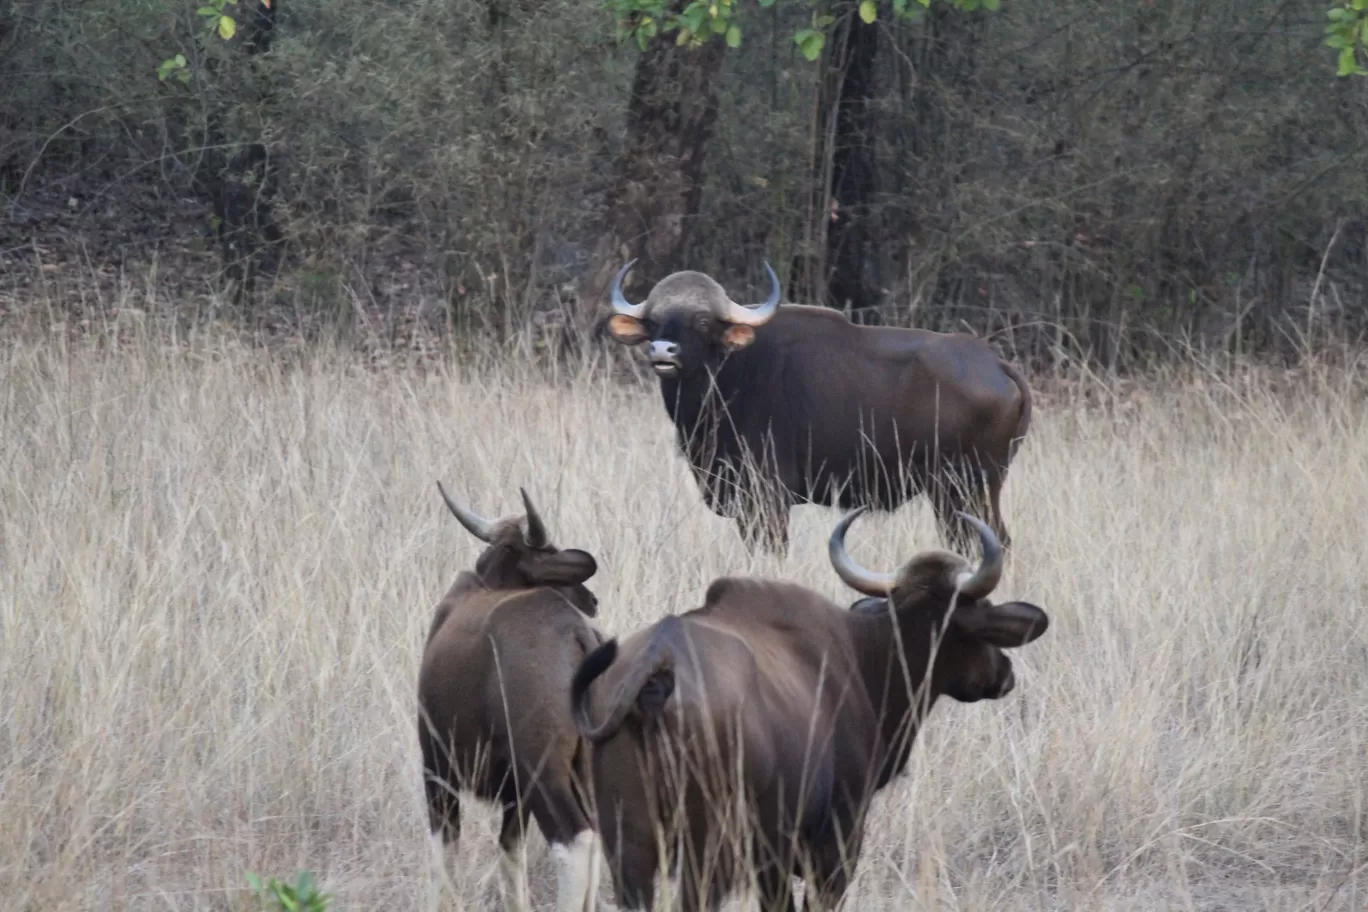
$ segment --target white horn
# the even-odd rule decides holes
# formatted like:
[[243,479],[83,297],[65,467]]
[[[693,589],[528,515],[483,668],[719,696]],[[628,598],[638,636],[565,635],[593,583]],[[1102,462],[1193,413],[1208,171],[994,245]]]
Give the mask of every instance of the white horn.
[[768,262],[764,261],[764,266],[770,277],[772,286],[771,293],[765,302],[754,307],[746,307],[728,299],[729,305],[727,319],[730,323],[755,327],[763,325],[773,318],[780,304],[781,294],[781,287],[778,277]]
[[845,534],[854,519],[866,511],[868,507],[862,506],[850,512],[838,522],[829,539],[829,558],[834,570],[847,586],[867,596],[886,597],[892,589],[895,582],[895,575],[891,573],[877,573],[866,569],[857,564],[849,555],[844,542]]
[[449,510],[470,533],[482,541],[488,543],[492,536],[492,523],[476,514],[458,505],[446,492],[439,480],[437,485]]
[[626,274],[638,259],[634,258],[625,264],[615,276],[611,286],[611,301],[614,311],[619,314],[641,320],[644,314],[645,304],[632,305],[625,297],[622,292],[621,283]]
[[525,543],[531,548],[544,548],[549,542],[549,537],[544,523],[526,491],[519,487],[526,511],[526,528]]

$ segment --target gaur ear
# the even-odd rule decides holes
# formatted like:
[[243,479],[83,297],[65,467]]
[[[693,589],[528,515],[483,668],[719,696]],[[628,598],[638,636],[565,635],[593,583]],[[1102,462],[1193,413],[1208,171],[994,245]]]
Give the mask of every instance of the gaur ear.
[[743,349],[753,343],[755,338],[755,330],[752,326],[732,324],[722,333],[722,343],[729,350],[733,351]]
[[1047,614],[1040,608],[1030,603],[1015,601],[999,604],[956,607],[952,619],[958,630],[964,635],[982,640],[1000,648],[1012,648],[1027,644],[1037,639],[1046,632],[1049,623]]
[[626,345],[635,345],[647,340],[649,334],[641,322],[635,318],[621,314],[616,314],[609,319],[607,326],[609,332],[616,342]]
[[569,586],[583,583],[592,577],[597,571],[596,561],[589,553],[576,549],[565,549],[552,554],[540,554],[536,557],[533,574],[541,585]]

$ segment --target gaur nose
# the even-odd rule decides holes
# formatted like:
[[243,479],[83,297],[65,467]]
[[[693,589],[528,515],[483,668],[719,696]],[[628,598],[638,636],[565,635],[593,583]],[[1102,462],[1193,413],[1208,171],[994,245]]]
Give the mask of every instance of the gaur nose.
[[679,351],[679,344],[673,341],[663,340],[652,341],[650,354],[654,357],[673,357],[677,355]]

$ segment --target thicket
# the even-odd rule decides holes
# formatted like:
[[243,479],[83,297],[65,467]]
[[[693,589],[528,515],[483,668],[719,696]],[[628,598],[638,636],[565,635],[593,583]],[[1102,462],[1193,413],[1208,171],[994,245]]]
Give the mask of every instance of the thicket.
[[[1015,0],[1007,4],[937,3],[898,17],[887,2],[653,4],[634,0],[212,0],[0,0],[0,266],[13,276],[64,245],[95,265],[131,269],[157,255],[218,270],[244,311],[279,308],[295,313],[350,309],[347,298],[459,327],[478,323],[514,327],[554,317],[581,334],[603,306],[605,281],[628,257],[640,256],[630,294],[675,268],[705,269],[741,298],[763,294],[762,258],[775,264],[790,298],[846,307],[862,318],[989,333],[1024,357],[1059,348],[1116,367],[1190,341],[1218,350],[1276,352],[1360,334],[1368,320],[1368,79],[1350,74],[1357,58],[1327,46],[1326,0]],[[207,31],[227,11],[237,24],[230,41]],[[1345,23],[1364,16],[1347,0]]]

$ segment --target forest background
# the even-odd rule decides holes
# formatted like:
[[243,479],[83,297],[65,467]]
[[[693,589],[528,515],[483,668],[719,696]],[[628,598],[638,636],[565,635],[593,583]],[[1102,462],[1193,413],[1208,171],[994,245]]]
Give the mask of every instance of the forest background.
[[0,307],[15,310],[36,299],[89,309],[121,299],[118,287],[157,288],[175,310],[280,325],[349,324],[361,317],[393,338],[417,328],[528,328],[576,344],[601,315],[608,280],[626,259],[640,257],[626,290],[635,297],[672,269],[699,268],[717,276],[737,299],[764,295],[763,259],[777,267],[788,299],[846,308],[858,319],[973,330],[1036,362],[1070,358],[1119,369],[1194,345],[1212,352],[1285,354],[1362,332],[1368,259],[1368,83],[1362,75],[1365,0],[1160,0],[1111,5],[1093,0],[802,2],[795,0],[414,0],[402,4],[346,0],[80,0],[0,0]]

